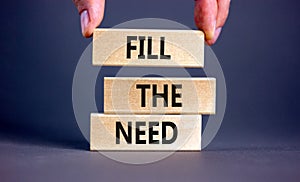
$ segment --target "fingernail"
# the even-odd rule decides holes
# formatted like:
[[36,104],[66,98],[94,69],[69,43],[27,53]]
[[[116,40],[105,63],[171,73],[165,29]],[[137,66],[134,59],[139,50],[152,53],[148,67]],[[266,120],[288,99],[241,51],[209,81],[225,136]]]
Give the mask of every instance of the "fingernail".
[[85,10],[81,13],[80,17],[81,15],[81,30],[84,37],[85,35],[86,29],[88,25],[89,21],[89,16],[87,10]]
[[215,34],[216,22],[217,21],[213,21],[211,25],[211,29],[207,31],[206,35],[206,39],[209,40],[213,39]]
[[222,29],[222,27],[220,27],[216,29],[215,34],[218,35],[219,35]]
[[217,40],[219,36],[222,29],[222,27],[220,27],[215,30],[215,34],[213,38],[209,40],[206,41],[206,43],[210,46],[214,44],[215,44],[215,43]]

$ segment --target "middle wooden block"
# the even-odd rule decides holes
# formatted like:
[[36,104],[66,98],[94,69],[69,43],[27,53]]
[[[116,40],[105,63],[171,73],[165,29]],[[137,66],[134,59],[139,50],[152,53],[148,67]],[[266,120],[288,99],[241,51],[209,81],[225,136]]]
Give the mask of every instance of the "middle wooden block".
[[104,113],[109,114],[215,114],[216,81],[215,78],[179,78],[145,77],[141,78],[127,77],[104,77]]

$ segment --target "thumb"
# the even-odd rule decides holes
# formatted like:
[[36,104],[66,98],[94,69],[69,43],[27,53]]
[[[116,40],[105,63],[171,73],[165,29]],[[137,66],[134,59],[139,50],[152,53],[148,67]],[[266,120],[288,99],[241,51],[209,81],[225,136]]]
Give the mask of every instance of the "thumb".
[[205,35],[206,41],[211,40],[214,38],[216,27],[217,12],[218,8],[217,1],[215,0],[196,0],[195,3],[194,17],[196,25],[199,29],[204,31]]
[[93,32],[96,27],[100,25],[100,24],[103,19],[104,14],[105,0],[73,0],[74,3],[77,8],[80,15],[82,33],[84,37],[88,37],[92,36]]

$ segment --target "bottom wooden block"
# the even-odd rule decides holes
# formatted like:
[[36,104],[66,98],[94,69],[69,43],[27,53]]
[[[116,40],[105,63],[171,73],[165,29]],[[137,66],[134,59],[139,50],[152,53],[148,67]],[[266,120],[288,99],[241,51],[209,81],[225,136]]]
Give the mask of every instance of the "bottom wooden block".
[[118,115],[96,114],[92,113],[91,117],[90,150],[113,151],[168,151],[197,151],[201,150],[201,131],[202,119],[201,115]]

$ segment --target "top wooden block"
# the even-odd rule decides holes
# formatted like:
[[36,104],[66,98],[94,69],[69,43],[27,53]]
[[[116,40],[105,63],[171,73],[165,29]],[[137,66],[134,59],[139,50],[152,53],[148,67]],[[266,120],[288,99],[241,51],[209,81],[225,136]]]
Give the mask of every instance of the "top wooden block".
[[139,66],[144,67],[148,66],[159,67],[204,67],[204,35],[202,31],[186,30],[165,30],[143,29],[95,29],[93,36],[93,59],[92,61],[94,66]]

